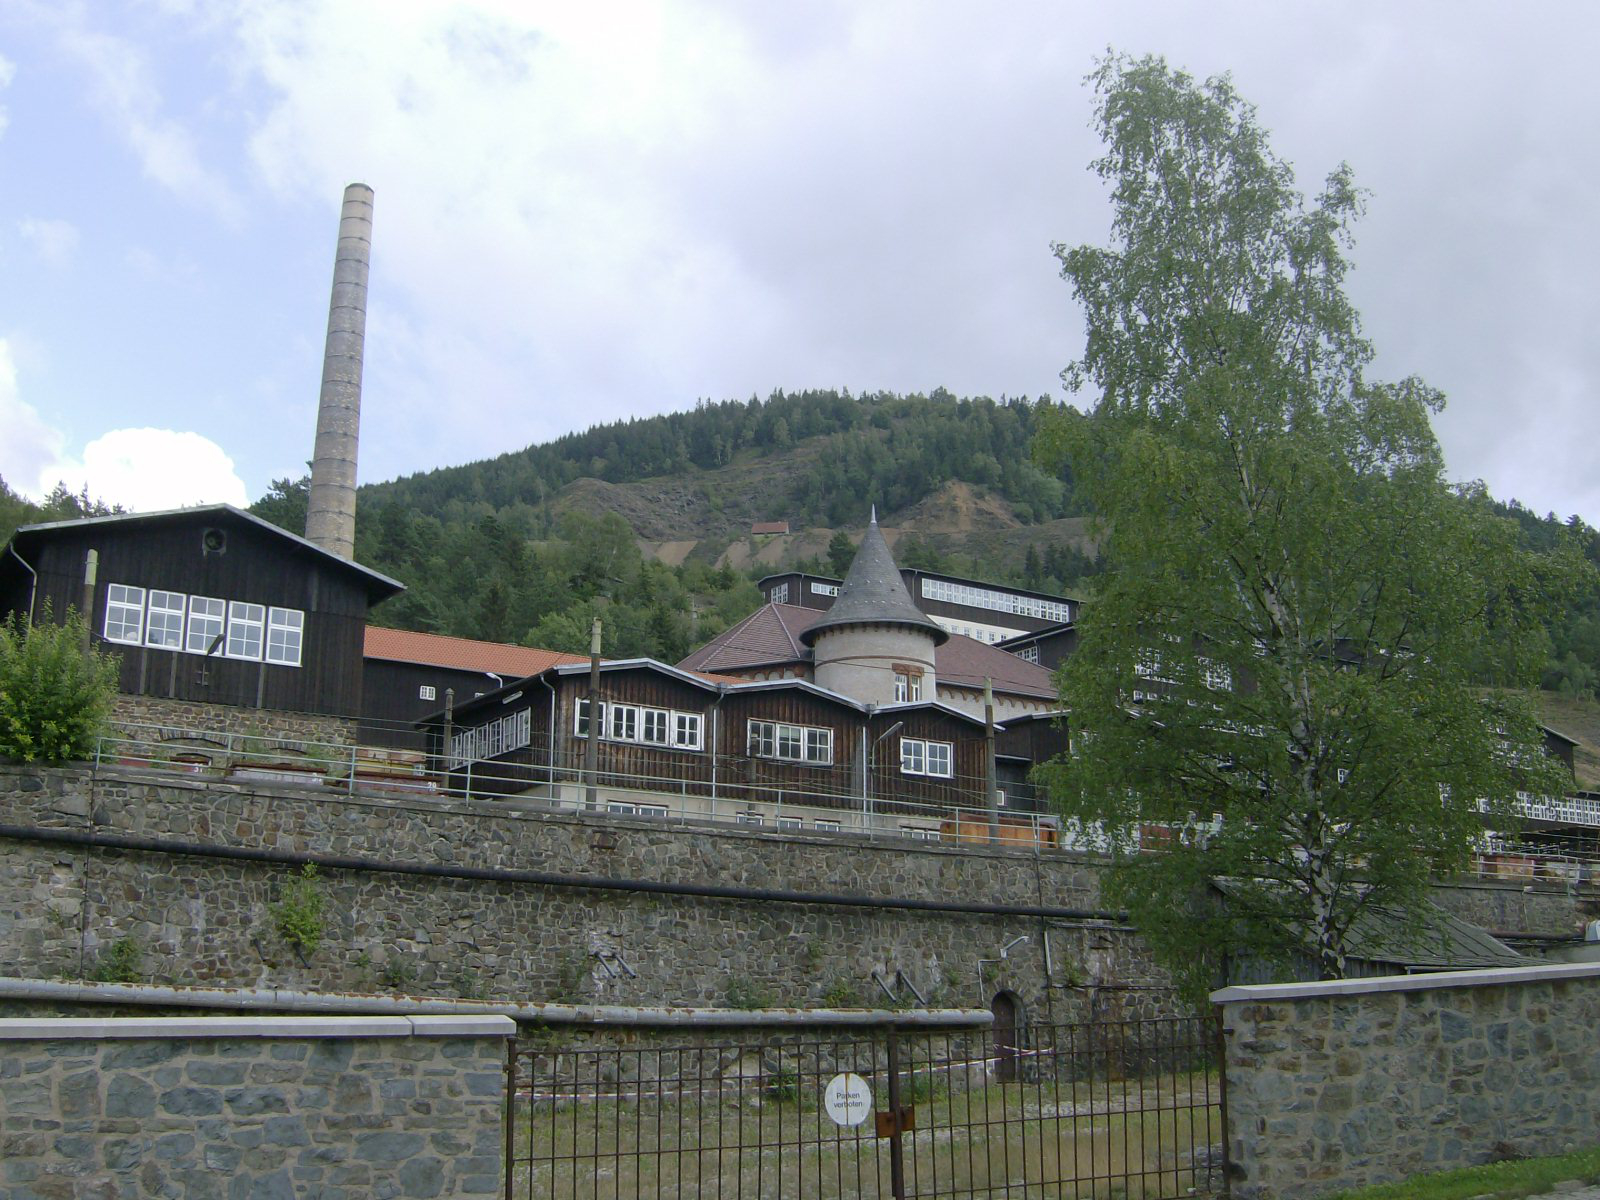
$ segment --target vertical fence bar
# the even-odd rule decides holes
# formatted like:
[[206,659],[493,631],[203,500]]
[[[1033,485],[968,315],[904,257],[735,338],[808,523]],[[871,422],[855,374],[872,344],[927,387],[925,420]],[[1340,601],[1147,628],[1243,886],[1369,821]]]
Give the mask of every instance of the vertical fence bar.
[[894,1200],[905,1200],[904,1158],[900,1124],[901,1104],[901,1092],[899,1082],[899,1050],[895,1026],[890,1025],[887,1030],[888,1107],[890,1116],[890,1154],[891,1188]]
[[514,1170],[517,1042],[513,1038],[507,1039],[505,1108],[504,1123],[504,1200],[512,1200]]
[[[1226,1039],[1222,1010],[1219,1005],[1214,1015],[1215,1051],[1214,1065],[1218,1075],[1219,1085],[1218,1123],[1220,1131],[1221,1150],[1222,1196],[1232,1196],[1232,1172],[1228,1105]],[[1209,1155],[1210,1111],[1209,1098],[1210,1088],[1207,1080],[1207,1095],[1208,1159]]]

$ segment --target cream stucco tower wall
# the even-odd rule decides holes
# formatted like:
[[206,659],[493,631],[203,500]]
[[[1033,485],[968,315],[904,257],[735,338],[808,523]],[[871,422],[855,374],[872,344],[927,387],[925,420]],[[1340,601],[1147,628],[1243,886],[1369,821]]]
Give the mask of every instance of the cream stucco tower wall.
[[938,698],[934,650],[950,636],[914,606],[874,516],[832,606],[824,617],[800,636],[813,650],[813,679],[819,686],[864,703],[883,705],[896,702],[895,675],[902,672],[920,678],[921,700],[930,701]]

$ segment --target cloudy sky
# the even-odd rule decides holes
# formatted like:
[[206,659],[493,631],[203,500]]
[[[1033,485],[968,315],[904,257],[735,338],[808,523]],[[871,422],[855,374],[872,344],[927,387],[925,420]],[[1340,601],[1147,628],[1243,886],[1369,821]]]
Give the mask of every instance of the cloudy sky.
[[1455,479],[1483,478],[1496,495],[1599,524],[1600,245],[1594,214],[1600,90],[1592,83],[1600,4],[1102,2],[823,0],[765,3],[334,0],[0,0],[0,478],[34,496],[58,480],[136,508],[258,497],[273,478],[300,475],[311,450],[338,207],[344,184],[359,179],[377,190],[361,472],[369,481],[489,456],[599,422],[805,386],[1059,397],[1058,371],[1081,346],[1081,316],[1048,248],[1052,241],[1105,242],[1109,209],[1086,165],[1096,152],[1083,77],[1105,47],[1160,54],[1200,75],[1230,70],[1308,191],[1343,159],[1372,194],[1351,284],[1386,375],[1420,374],[1450,396],[1438,428]]

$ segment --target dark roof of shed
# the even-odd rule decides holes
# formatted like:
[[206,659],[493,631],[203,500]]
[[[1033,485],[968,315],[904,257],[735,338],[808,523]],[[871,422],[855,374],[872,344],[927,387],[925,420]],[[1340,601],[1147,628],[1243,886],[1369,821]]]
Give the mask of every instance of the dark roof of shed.
[[823,631],[857,625],[896,625],[924,631],[933,637],[936,647],[946,641],[951,635],[920,611],[913,602],[874,515],[831,607],[800,636],[805,645],[811,646]]
[[383,599],[405,590],[405,585],[379,572],[342,557],[251,513],[228,504],[213,504],[147,513],[124,513],[35,524],[18,527],[11,543],[25,549],[29,544],[46,540],[54,533],[90,527],[122,528],[148,524],[166,524],[201,518],[214,521],[225,520],[236,521],[285,540],[296,548],[321,558],[327,566],[349,571],[364,579],[371,600]]

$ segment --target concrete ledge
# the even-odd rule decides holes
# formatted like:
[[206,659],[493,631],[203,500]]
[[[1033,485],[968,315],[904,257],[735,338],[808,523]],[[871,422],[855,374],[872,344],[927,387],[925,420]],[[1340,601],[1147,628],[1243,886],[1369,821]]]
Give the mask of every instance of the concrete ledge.
[[489,1037],[514,1038],[517,1025],[508,1017],[490,1015],[437,1016],[267,1017],[54,1018],[0,1018],[0,1040],[65,1040],[259,1038],[298,1039],[342,1038],[349,1039],[414,1037],[437,1038]]
[[1308,998],[1507,985],[1518,985],[1565,980],[1600,979],[1600,962],[1445,972],[1294,983],[1230,986],[1211,993],[1210,1000],[1219,1004],[1251,1001],[1268,1002]]

